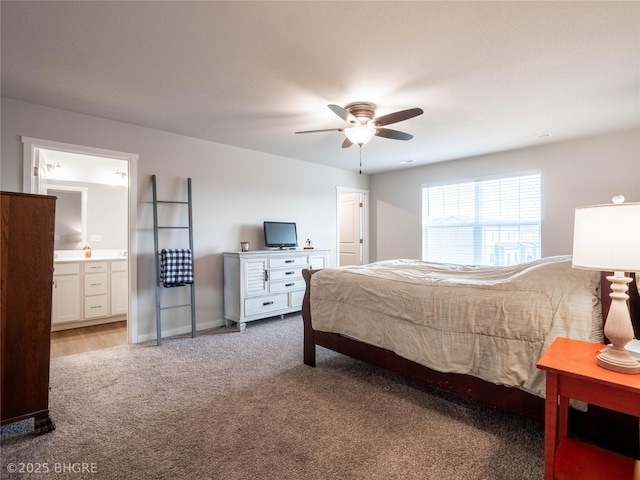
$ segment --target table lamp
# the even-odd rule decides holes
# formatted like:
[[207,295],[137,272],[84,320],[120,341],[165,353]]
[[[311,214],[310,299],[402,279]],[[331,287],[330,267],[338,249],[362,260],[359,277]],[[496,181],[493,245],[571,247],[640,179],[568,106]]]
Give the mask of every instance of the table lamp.
[[611,306],[605,323],[604,334],[612,343],[597,354],[597,363],[600,367],[622,373],[631,374],[640,374],[640,364],[624,347],[633,339],[634,333],[627,303],[628,295],[628,284],[633,280],[624,272],[640,271],[640,203],[623,203],[625,198],[619,195],[613,198],[613,203],[575,208],[575,216],[573,253],[573,268],[615,272],[606,278],[611,282]]

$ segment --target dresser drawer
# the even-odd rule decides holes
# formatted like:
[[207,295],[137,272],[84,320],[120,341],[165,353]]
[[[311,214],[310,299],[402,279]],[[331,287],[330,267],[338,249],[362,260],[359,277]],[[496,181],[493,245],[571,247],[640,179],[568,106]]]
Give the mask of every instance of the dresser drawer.
[[108,262],[104,261],[106,262],[86,262],[84,265],[84,272],[86,273],[107,272],[108,270]]
[[54,275],[63,275],[80,274],[80,265],[77,263],[54,263]]
[[293,267],[289,269],[269,270],[269,281],[285,280],[286,279],[302,278],[302,270],[305,268],[299,267]]
[[107,296],[105,293],[104,295],[100,295],[85,297],[85,318],[92,318],[106,316],[108,312],[107,307]]
[[121,260],[117,261],[112,261],[111,264],[111,271],[114,272],[127,271],[128,267],[127,260]]
[[278,292],[294,290],[302,289],[304,292],[305,286],[304,278],[299,277],[288,280],[279,281],[270,283],[270,293]]
[[95,274],[88,274],[84,276],[84,292],[85,296],[99,295],[107,293],[107,273],[97,273]]
[[269,258],[269,266],[272,268],[294,266],[306,266],[308,263],[308,257],[305,255],[301,256],[295,256],[287,257]]
[[249,316],[262,313],[284,309],[288,307],[288,293],[283,293],[279,294],[261,297],[245,299],[245,315]]

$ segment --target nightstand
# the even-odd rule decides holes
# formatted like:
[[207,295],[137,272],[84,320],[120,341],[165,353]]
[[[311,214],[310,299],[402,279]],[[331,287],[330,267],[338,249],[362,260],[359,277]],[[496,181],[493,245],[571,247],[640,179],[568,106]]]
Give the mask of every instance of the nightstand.
[[537,366],[546,371],[545,432],[545,480],[563,479],[597,480],[607,479],[626,480],[640,480],[640,461],[614,453],[580,441],[567,436],[569,402],[570,398],[635,416],[640,417],[640,375],[630,375],[615,372],[601,368],[596,363],[596,354],[605,345],[562,338],[557,338],[540,359]]

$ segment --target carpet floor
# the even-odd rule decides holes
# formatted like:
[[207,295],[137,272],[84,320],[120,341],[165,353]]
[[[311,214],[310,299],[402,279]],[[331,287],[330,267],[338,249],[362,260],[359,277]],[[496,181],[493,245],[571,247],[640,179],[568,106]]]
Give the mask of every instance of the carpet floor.
[[302,320],[296,315],[249,323],[243,334],[227,327],[200,333],[197,338],[167,338],[159,348],[155,344],[129,345],[52,359],[50,385],[50,411],[57,428],[51,433],[35,437],[31,420],[2,427],[0,478],[185,479],[293,479],[297,480],[370,479],[542,479],[543,466],[543,424],[505,413],[417,384],[377,368],[319,347],[317,368],[302,364]]

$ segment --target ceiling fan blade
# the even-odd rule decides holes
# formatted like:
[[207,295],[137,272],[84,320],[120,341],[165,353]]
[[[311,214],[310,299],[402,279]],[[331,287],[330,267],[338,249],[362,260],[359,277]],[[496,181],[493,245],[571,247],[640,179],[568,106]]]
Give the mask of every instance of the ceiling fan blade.
[[342,107],[334,104],[329,104],[328,107],[338,116],[346,122],[353,124],[358,123],[357,119],[348,111]]
[[421,108],[413,108],[411,109],[403,110],[378,117],[373,119],[372,122],[374,125],[381,126],[387,125],[395,123],[409,119],[415,117],[424,113]]
[[342,148],[347,148],[354,144],[347,138],[345,138],[344,142],[343,140]]
[[404,140],[404,141],[412,139],[413,135],[403,132],[395,130],[383,128],[378,128],[375,135],[381,137],[398,140]]
[[344,130],[345,129],[332,128],[330,129],[323,129],[304,131],[299,131],[295,132],[295,134],[299,134],[314,133],[323,132],[336,131],[340,132]]

